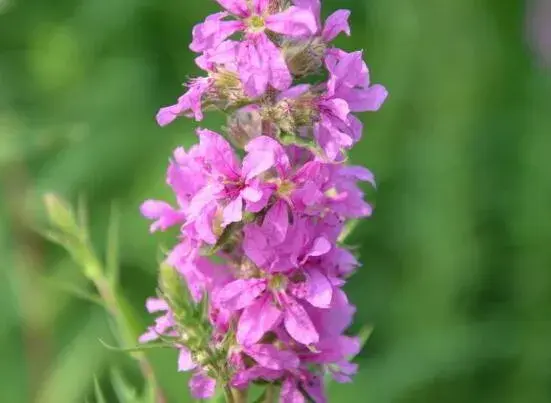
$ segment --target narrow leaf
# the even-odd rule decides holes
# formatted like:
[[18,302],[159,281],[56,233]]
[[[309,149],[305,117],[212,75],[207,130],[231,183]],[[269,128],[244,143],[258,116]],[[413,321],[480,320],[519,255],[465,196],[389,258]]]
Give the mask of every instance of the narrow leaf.
[[345,243],[346,239],[350,236],[357,227],[360,222],[360,220],[355,219],[357,220],[350,220],[345,226],[338,238],[338,243],[342,243],[341,244]]
[[95,378],[94,376],[94,390],[96,403],[105,403],[107,402],[104,396],[98,381],[96,376]]
[[111,382],[116,395],[118,399],[121,403],[128,403],[137,401],[137,396],[136,391],[124,378],[118,369],[115,368],[111,370]]
[[58,289],[58,290],[69,294],[75,297],[98,305],[105,308],[104,301],[100,297],[94,294],[87,290],[82,289],[73,284],[62,282],[45,277],[43,277],[42,280],[48,286]]
[[111,207],[107,236],[106,255],[106,275],[108,276],[109,280],[114,287],[118,284],[120,272],[119,255],[119,237],[120,213],[115,203],[113,203]]
[[105,342],[101,339],[98,339],[101,344],[106,348],[113,351],[123,352],[130,353],[141,352],[152,349],[161,348],[172,348],[172,346],[166,343],[149,343],[139,346],[132,347],[128,348],[122,348],[111,345]]
[[241,229],[242,223],[238,222],[234,222],[236,223],[232,223],[225,228],[220,236],[217,241],[215,245],[205,251],[205,256],[210,256],[215,254],[221,250],[231,239],[232,235],[237,231]]
[[359,331],[358,336],[359,340],[360,338],[360,347],[363,348],[368,340],[372,334],[373,333],[374,327],[370,325],[366,325]]

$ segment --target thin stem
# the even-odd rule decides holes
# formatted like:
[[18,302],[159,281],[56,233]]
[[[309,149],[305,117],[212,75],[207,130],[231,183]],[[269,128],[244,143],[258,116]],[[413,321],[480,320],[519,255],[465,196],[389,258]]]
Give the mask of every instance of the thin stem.
[[[132,343],[135,338],[134,335],[128,333],[128,324],[121,323],[125,320],[115,291],[111,283],[104,277],[101,276],[94,279],[94,283],[105,304],[108,311],[117,323],[121,333],[128,343]],[[145,379],[148,380],[155,391],[155,399],[156,403],[165,403],[166,399],[161,389],[160,388],[153,369],[151,365],[143,353],[135,353],[132,354],[137,361],[141,372]]]
[[266,386],[265,395],[263,403],[275,403],[276,401],[276,389],[275,385],[271,384],[270,384]]
[[229,386],[225,386],[224,389],[224,394],[226,402],[227,403],[235,403],[234,400],[231,388]]

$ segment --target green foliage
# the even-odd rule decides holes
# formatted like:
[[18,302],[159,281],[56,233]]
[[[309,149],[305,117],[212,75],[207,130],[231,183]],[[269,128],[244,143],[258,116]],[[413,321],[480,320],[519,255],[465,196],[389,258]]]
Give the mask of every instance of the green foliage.
[[[364,116],[365,138],[349,156],[351,162],[369,166],[377,174],[378,190],[368,194],[377,205],[373,219],[361,222],[345,243],[356,246],[364,265],[348,286],[352,301],[358,305],[356,331],[367,322],[376,329],[357,360],[362,370],[352,385],[330,384],[330,402],[421,403],[546,403],[551,401],[550,383],[551,339],[551,222],[548,211],[551,204],[551,74],[535,63],[525,41],[525,2],[485,1],[323,0],[325,11],[351,7],[353,36],[337,41],[345,49],[363,48],[375,82],[385,83],[391,95],[380,113]],[[155,387],[146,385],[135,361],[104,347],[98,340],[124,348],[135,346],[135,338],[151,320],[142,308],[146,297],[156,293],[158,237],[149,236],[148,223],[139,216],[138,206],[144,198],[171,198],[163,177],[172,148],[195,143],[193,122],[182,120],[162,130],[152,120],[159,106],[173,102],[182,91],[179,84],[198,72],[188,47],[192,25],[216,8],[214,2],[118,0],[10,2],[0,7],[0,254],[2,261],[0,292],[2,401],[48,403],[94,401],[94,377],[97,373],[106,401],[151,402]],[[33,231],[36,224],[46,227],[42,196],[52,191],[74,204],[82,194],[88,202],[90,233],[72,263],[58,246],[45,242]],[[190,402],[186,375],[176,372],[176,353],[165,349],[147,353],[169,402]],[[119,325],[108,319],[90,282],[99,269],[116,296],[116,303],[130,329],[126,340],[116,340],[110,331]],[[81,233],[51,232],[54,241],[82,245]],[[113,201],[117,200],[119,224],[108,230]],[[224,123],[220,117],[209,117],[201,126],[216,129]],[[70,218],[60,209],[60,221],[82,223],[77,212]],[[163,244],[171,246],[174,234],[167,234]],[[88,277],[81,275],[86,262]],[[115,365],[119,375],[110,376]]]

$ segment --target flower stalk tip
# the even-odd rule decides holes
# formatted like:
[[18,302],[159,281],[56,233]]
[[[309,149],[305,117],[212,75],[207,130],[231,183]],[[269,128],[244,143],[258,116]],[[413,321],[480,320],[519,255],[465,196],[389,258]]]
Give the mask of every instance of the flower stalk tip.
[[[167,181],[175,196],[175,204],[153,200],[144,201],[140,212],[152,221],[151,232],[177,227],[181,233],[161,268],[158,297],[148,300],[147,309],[157,315],[155,322],[140,339],[143,343],[163,337],[179,351],[178,371],[194,371],[189,384],[193,397],[206,400],[214,395],[217,386],[223,389],[228,402],[246,402],[251,384],[266,386],[261,402],[326,402],[324,380],[328,375],[338,382],[350,382],[357,366],[349,361],[360,351],[360,339],[345,335],[355,312],[342,287],[360,264],[354,255],[343,243],[359,219],[370,217],[373,208],[365,199],[359,183],[376,184],[372,173],[363,167],[348,165],[346,154],[360,139],[364,128],[356,113],[378,111],[388,95],[384,86],[373,84],[361,51],[349,53],[334,47],[331,42],[342,33],[350,35],[349,10],[338,10],[322,23],[320,0],[217,0],[223,10],[194,27],[191,49],[198,54],[197,63],[206,76],[194,79],[175,105],[161,108],[156,118],[162,127],[183,116],[201,121],[206,110],[220,110],[229,116],[224,133],[198,128],[198,143],[187,150],[179,148],[173,153],[167,172]],[[317,83],[303,84],[303,77],[312,77]]]

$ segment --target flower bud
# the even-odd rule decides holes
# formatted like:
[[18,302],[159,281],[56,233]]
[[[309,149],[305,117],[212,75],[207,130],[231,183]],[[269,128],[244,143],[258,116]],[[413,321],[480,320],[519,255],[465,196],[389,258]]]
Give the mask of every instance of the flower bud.
[[159,280],[159,286],[164,298],[176,316],[182,318],[187,316],[191,313],[192,309],[190,302],[190,297],[185,285],[181,276],[174,268],[164,262],[160,267]]
[[242,108],[233,114],[228,120],[228,128],[229,140],[238,148],[243,149],[250,140],[261,135],[262,131],[262,117],[259,111],[254,108]]
[[52,225],[68,234],[77,235],[80,231],[77,221],[72,209],[67,203],[54,194],[50,193],[44,196],[44,202],[49,220]]
[[323,65],[323,60],[327,46],[321,38],[317,37],[307,42],[301,41],[286,41],[283,45],[283,53],[289,69],[293,75],[299,77],[318,72]]
[[270,0],[268,8],[270,14],[275,14],[284,10],[291,6],[291,1],[289,0]]
[[234,107],[241,105],[247,105],[251,100],[245,95],[241,81],[236,73],[223,69],[218,69],[212,76],[214,80],[213,90],[211,96],[209,97],[212,103],[223,109]]

